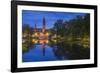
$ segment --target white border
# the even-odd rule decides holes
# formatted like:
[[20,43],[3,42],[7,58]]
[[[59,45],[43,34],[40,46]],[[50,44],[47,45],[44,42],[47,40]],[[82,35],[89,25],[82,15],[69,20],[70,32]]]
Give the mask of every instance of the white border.
[[[16,8],[18,8],[18,13],[17,11],[18,17],[18,29],[17,27],[18,31],[17,30],[18,34],[17,36],[18,38],[17,37],[18,42],[17,40],[18,45],[17,43],[18,48],[17,49],[17,53],[18,55],[17,56],[17,61],[18,59],[17,63],[18,61],[17,65],[18,63],[18,68],[32,67],[36,67],[51,66],[66,65],[71,65],[86,64],[93,64],[94,62],[94,10],[90,9],[84,9],[70,8],[65,8],[51,7],[36,6],[26,6],[20,5]],[[21,39],[22,35],[22,12],[23,8],[25,10],[38,10],[36,11],[40,10],[43,11],[48,11],[63,12],[77,12],[86,13],[90,13],[90,26],[91,24],[90,29],[90,41],[91,39],[90,46],[91,49],[90,50],[90,59],[84,60],[71,60],[59,61],[55,61],[41,62],[34,62],[24,63],[26,62],[22,63],[22,48],[21,50],[22,46],[22,37]]]

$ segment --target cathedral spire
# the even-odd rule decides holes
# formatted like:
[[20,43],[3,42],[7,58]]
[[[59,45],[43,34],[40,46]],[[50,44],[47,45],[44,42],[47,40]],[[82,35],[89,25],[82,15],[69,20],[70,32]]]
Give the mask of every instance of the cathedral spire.
[[34,32],[36,32],[37,28],[36,23],[34,27]]
[[45,32],[46,26],[45,17],[43,17],[43,26],[42,31]]

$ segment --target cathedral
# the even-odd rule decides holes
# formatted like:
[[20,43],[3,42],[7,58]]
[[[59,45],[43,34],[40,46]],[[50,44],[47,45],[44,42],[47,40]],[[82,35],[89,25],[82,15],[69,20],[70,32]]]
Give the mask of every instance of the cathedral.
[[48,39],[49,35],[46,29],[46,24],[45,17],[43,17],[42,26],[42,28],[37,28],[37,27],[36,23],[34,28],[32,37],[34,37],[32,40],[32,42],[36,44],[36,43],[43,44],[47,44],[48,43]]

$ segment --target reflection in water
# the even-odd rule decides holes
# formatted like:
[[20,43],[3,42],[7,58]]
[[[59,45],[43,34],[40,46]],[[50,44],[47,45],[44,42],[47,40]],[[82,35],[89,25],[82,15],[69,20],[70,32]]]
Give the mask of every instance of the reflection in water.
[[77,60],[82,59],[89,59],[90,57],[90,49],[88,48],[86,48],[82,46],[75,44],[69,44],[61,43],[61,42],[55,45],[50,45],[43,43],[45,44],[34,44],[33,47],[29,48],[27,52],[24,52],[22,56],[23,58],[23,62],[28,62],[43,61],[48,61],[63,60],[75,60],[79,59]]
[[86,48],[82,46],[75,44],[68,44],[62,43],[58,43],[57,45],[57,49],[55,51],[55,55],[59,58],[67,59],[71,60],[78,59],[89,59],[90,57],[90,49],[88,48]]
[[43,56],[45,56],[45,45],[46,47],[45,41],[42,45],[43,52]]
[[28,52],[23,53],[23,62],[29,62],[42,61],[48,61],[57,60],[57,59],[53,52],[51,47],[47,45],[45,45],[45,54],[44,56],[43,47],[42,49],[43,45],[39,44],[36,44],[35,47],[31,48],[30,48]]

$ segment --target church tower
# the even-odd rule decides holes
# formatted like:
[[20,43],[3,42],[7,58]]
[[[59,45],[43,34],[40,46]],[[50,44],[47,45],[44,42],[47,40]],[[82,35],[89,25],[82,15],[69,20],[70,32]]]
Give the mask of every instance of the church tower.
[[37,31],[37,27],[35,23],[34,30],[35,33]]
[[42,31],[44,34],[46,30],[46,26],[45,17],[43,17],[43,26]]

